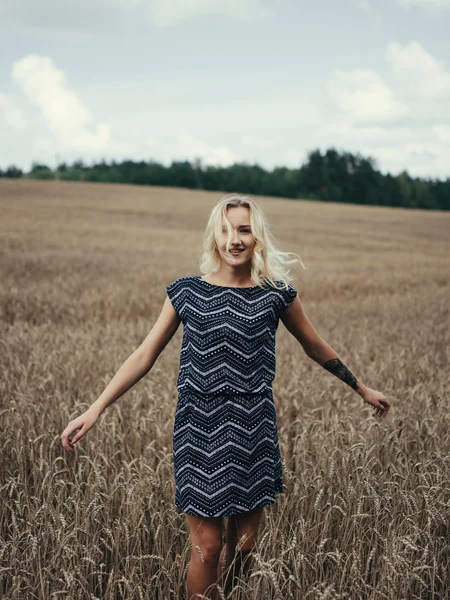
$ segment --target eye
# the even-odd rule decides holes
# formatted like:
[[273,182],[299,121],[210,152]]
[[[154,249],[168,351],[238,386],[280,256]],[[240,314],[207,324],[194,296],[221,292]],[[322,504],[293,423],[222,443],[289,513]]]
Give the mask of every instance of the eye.
[[[241,233],[250,234],[251,232],[250,230],[246,229],[240,229]],[[222,228],[222,233],[227,233],[227,232],[226,228]]]

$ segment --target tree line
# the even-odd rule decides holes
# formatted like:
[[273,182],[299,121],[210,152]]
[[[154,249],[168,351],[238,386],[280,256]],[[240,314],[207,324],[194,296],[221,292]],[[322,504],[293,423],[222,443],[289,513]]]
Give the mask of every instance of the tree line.
[[318,149],[309,152],[306,161],[299,168],[276,167],[268,171],[257,164],[237,163],[227,167],[203,165],[200,159],[193,161],[173,161],[169,167],[154,161],[112,161],[108,164],[105,160],[89,165],[80,160],[75,161],[70,165],[63,162],[54,170],[44,164],[34,163],[28,173],[12,165],[4,171],[0,168],[0,177],[17,178],[56,179],[64,180],[163,186],[241,193],[357,204],[391,206],[411,208],[450,210],[450,178],[443,180],[429,178],[411,177],[406,170],[397,175],[383,174],[378,170],[376,162],[373,158],[330,148],[323,152]]

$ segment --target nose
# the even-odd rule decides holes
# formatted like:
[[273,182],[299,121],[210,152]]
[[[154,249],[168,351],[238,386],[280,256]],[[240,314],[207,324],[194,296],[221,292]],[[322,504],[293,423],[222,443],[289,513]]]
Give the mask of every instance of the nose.
[[231,242],[233,243],[231,244],[236,244],[236,245],[240,243],[240,238],[238,234],[240,233],[238,231],[234,231]]

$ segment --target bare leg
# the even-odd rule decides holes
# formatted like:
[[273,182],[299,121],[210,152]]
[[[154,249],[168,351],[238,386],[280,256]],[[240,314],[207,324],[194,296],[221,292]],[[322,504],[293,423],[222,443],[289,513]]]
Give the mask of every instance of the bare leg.
[[197,600],[210,588],[208,592],[211,600],[217,600],[218,596],[217,587],[209,587],[217,583],[217,569],[222,546],[222,517],[197,517],[186,513],[186,518],[189,526],[192,548],[190,560],[187,573],[186,582],[187,600]]
[[[217,578],[219,583],[224,590],[226,595],[230,592],[234,583],[236,575],[240,572],[241,566],[245,561],[245,569],[247,572],[250,566],[250,561],[245,558],[251,551],[256,541],[258,532],[259,525],[263,512],[263,508],[259,507],[250,511],[228,517],[226,532],[226,543],[223,547],[219,559]],[[246,536],[245,541],[241,541],[244,535]],[[237,545],[240,549],[236,552]]]

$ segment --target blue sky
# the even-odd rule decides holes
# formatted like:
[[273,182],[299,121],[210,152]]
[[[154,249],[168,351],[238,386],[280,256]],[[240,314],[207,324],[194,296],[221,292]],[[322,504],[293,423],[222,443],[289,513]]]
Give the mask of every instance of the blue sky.
[[173,160],[201,158],[205,164],[229,165],[237,161],[257,162],[264,167],[301,165],[310,149],[334,147],[373,156],[381,170],[395,174],[405,169],[415,176],[446,178],[450,173],[450,0],[317,0],[313,3],[300,0],[81,0],[69,4],[56,0],[0,0],[0,167],[15,164],[28,170],[33,160],[54,166],[56,161],[115,159],[156,160],[168,164]]

